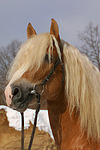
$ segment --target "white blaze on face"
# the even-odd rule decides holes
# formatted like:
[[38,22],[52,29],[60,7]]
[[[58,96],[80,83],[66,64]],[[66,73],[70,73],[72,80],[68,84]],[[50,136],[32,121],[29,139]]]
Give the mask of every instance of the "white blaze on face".
[[4,92],[6,100],[7,105],[10,106],[12,102],[12,96],[13,98],[12,91],[11,84],[15,83],[13,82],[20,78],[22,74],[18,71],[13,75],[13,77],[12,78],[6,87]]
[[6,102],[8,106],[10,106],[12,102],[12,96],[13,98],[12,92],[12,88],[11,90],[10,84],[8,84],[5,89],[4,94],[5,92]]

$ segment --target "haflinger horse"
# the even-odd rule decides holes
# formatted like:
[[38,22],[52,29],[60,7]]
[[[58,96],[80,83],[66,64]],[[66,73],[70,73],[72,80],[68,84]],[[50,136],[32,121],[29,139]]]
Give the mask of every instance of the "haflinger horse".
[[24,112],[28,108],[32,108],[35,104],[36,96],[32,92],[34,86],[36,91],[41,93],[41,102],[47,99],[47,104],[50,123],[53,134],[58,150],[100,150],[100,74],[97,68],[91,63],[87,57],[82,54],[74,47],[60,38],[59,34],[59,30],[57,22],[53,19],[51,19],[51,23],[50,32],[48,33],[37,34],[37,33],[29,22],[27,29],[27,34],[28,40],[22,44],[13,62],[7,75],[8,84],[5,89],[5,94],[7,105],[20,112]]

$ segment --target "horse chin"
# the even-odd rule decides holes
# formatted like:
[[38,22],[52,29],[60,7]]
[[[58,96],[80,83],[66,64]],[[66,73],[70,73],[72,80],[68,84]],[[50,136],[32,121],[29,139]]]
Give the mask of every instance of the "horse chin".
[[37,105],[37,100],[35,99],[29,103],[27,108],[32,109],[36,109]]
[[35,97],[30,97],[32,98],[28,97],[23,100],[19,102],[17,101],[18,102],[13,102],[13,101],[12,99],[12,104],[10,105],[10,109],[11,108],[17,111],[22,113],[23,112],[28,108],[32,109],[35,108],[36,108],[36,101]]
[[12,109],[17,111],[21,113],[25,111],[27,108],[27,107],[20,108],[12,107],[11,106]]

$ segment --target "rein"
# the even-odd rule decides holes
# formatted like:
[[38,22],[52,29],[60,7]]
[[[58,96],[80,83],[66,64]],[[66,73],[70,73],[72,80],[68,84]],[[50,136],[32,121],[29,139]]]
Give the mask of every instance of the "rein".
[[[36,109],[34,123],[33,128],[30,140],[28,150],[31,150],[33,140],[35,132],[37,121],[38,113],[40,109],[40,100],[41,96],[44,91],[44,84],[49,80],[56,68],[60,62],[60,61],[59,57],[58,57],[53,67],[50,72],[45,79],[41,82],[40,81],[35,84],[32,91],[29,93],[35,95],[37,99],[37,108]],[[22,127],[21,142],[21,150],[24,150],[24,113],[21,113],[22,123]],[[62,82],[62,87],[64,83],[64,67],[63,63],[61,63],[63,75]],[[40,85],[42,85],[42,90],[39,94],[39,91],[38,93],[36,87]]]

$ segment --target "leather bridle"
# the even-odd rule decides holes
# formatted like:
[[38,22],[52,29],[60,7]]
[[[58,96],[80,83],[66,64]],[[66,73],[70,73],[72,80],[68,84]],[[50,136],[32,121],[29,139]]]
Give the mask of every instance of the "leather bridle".
[[[53,67],[49,73],[46,77],[42,82],[37,82],[34,86],[30,93],[31,94],[35,95],[37,99],[37,108],[36,109],[34,122],[33,129],[31,136],[29,145],[28,150],[31,150],[33,140],[35,132],[37,121],[38,111],[39,113],[40,107],[40,100],[41,96],[44,91],[44,86],[46,82],[48,82],[53,73],[60,62],[61,62],[62,71],[63,75],[62,82],[62,88],[64,84],[64,66],[62,62],[63,61],[60,61],[59,57],[58,57]],[[21,150],[24,150],[24,113],[21,113],[22,123],[22,129],[21,144]],[[42,89],[40,93],[38,92],[36,88],[38,86],[42,86]]]

